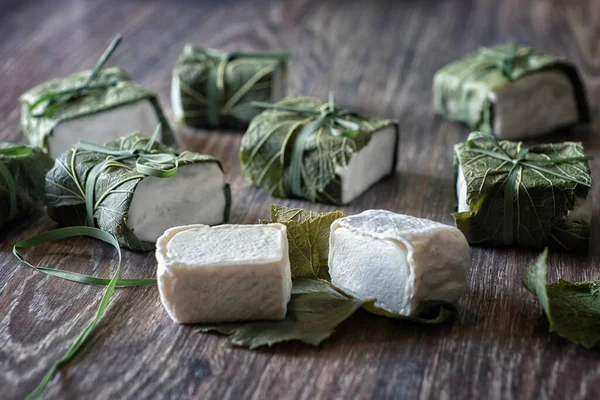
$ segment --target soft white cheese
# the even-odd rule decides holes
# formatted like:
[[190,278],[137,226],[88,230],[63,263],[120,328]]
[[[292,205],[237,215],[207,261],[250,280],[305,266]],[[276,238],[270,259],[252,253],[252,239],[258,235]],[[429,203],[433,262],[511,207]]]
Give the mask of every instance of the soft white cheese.
[[275,223],[256,225],[222,225],[214,227],[203,225],[193,225],[171,228],[158,239],[156,246],[156,257],[158,262],[157,277],[161,300],[167,312],[174,321],[181,323],[199,323],[253,320],[277,320],[285,317],[292,286],[286,229],[285,225]]
[[350,202],[360,195],[375,183],[391,173],[394,159],[396,152],[396,127],[390,126],[374,133],[373,134],[368,144],[358,152],[352,155],[347,166],[336,168],[336,174],[340,177],[342,184],[342,203],[345,204]]
[[[566,219],[569,221],[585,222],[591,224],[593,204],[591,195],[588,195],[586,198],[576,197],[575,200],[574,208],[568,212]],[[456,184],[457,197],[458,201],[458,212],[466,212],[470,211],[469,206],[467,203],[467,187],[462,168],[459,164],[458,171],[458,176]]]
[[331,227],[329,258],[329,267],[332,283],[366,298],[376,298],[376,305],[388,310],[404,315],[413,316],[419,313],[419,304],[425,301],[432,300],[455,302],[466,289],[466,272],[469,265],[469,247],[462,233],[456,228],[432,221],[382,210],[368,210],[360,214],[339,219],[334,222]]
[[286,73],[286,69],[282,68],[281,65],[273,72],[272,77],[271,88],[272,86],[271,100],[273,103],[277,102],[282,99],[285,95],[287,83],[286,80],[287,78]]
[[184,113],[182,101],[181,96],[180,82],[177,74],[173,74],[171,84],[171,96],[172,110],[176,120],[178,123],[184,117]]
[[[94,114],[78,118],[60,123],[47,138],[48,151],[52,158],[56,158],[81,140],[101,144],[138,131],[150,136],[160,121],[152,104],[148,99],[134,103],[125,105]],[[161,138],[159,134],[159,142]]]
[[215,162],[190,164],[181,166],[176,174],[168,178],[146,177],[138,184],[134,192],[129,210],[127,223],[140,240],[153,242],[169,228],[189,224],[197,224],[214,225],[224,223],[224,217],[226,202],[224,188],[226,184],[223,172]]
[[493,127],[495,135],[501,139],[512,140],[537,137],[561,127],[573,124],[578,121],[578,110],[573,85],[565,73],[558,71],[546,71],[528,75],[495,92],[490,94],[490,99],[494,105],[494,112]]

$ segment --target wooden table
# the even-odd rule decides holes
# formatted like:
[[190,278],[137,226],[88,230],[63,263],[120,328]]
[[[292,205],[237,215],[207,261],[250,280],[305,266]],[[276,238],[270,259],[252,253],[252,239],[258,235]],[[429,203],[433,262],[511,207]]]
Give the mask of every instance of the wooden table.
[[[509,41],[530,44],[544,51],[570,57],[582,70],[595,116],[600,92],[600,3],[593,1],[482,1],[476,6],[467,1],[240,1],[117,1],[37,0],[0,4],[0,139],[21,142],[18,96],[39,82],[90,67],[117,31],[126,39],[116,59],[140,83],[158,92],[170,117],[169,96],[171,69],[186,42],[229,50],[292,50],[289,79],[290,92],[324,97],[334,89],[337,101],[346,106],[396,118],[402,123],[397,176],[378,184],[342,211],[349,214],[372,208],[382,208],[449,223],[455,203],[451,145],[466,138],[467,128],[433,116],[431,90],[433,73],[441,66],[480,46]],[[433,328],[377,317],[361,311],[341,326],[333,337],[317,348],[295,343],[254,351],[224,348],[222,336],[197,333],[193,327],[175,325],[163,310],[155,287],[120,289],[86,348],[53,380],[47,393],[50,398],[125,398],[278,399],[373,398],[492,399],[597,398],[600,394],[600,354],[551,335],[536,300],[520,286],[523,272],[536,253],[524,250],[472,248],[467,292],[460,300],[460,321]],[[16,241],[56,227],[41,209],[35,216],[7,225],[0,233],[0,398],[21,398],[33,389],[52,363],[61,356],[94,313],[104,289],[71,283],[42,275],[19,265],[10,250]],[[233,189],[232,223],[251,223],[267,215],[271,202],[328,211],[334,207],[274,199],[245,183],[237,157],[241,134],[233,132],[196,132],[185,130],[182,147],[214,155],[222,161]],[[75,271],[109,276],[116,261],[114,249],[92,240],[75,239],[29,252],[37,262]],[[599,219],[595,217],[590,255],[551,254],[549,266],[550,279],[586,280],[600,277]],[[125,252],[123,277],[149,277],[155,273],[154,255]],[[600,138],[583,128],[568,138],[584,141],[587,153],[600,157]],[[599,178],[599,158],[592,162],[594,177]],[[600,185],[592,193],[598,199]]]

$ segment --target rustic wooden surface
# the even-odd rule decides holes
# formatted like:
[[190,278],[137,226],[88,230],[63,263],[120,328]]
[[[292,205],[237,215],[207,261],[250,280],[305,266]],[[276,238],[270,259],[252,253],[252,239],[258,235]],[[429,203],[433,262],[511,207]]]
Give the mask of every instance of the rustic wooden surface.
[[[169,94],[171,69],[185,42],[230,50],[292,50],[289,85],[292,92],[325,97],[331,89],[343,105],[400,119],[402,132],[398,175],[377,185],[342,211],[350,213],[378,207],[449,223],[455,205],[451,145],[466,138],[467,128],[434,117],[430,103],[433,72],[446,63],[478,47],[499,42],[521,42],[572,59],[581,68],[596,117],[600,92],[600,5],[597,1],[457,1],[233,1],[115,1],[40,0],[0,2],[0,140],[24,141],[19,126],[18,95],[39,82],[91,66],[115,33],[123,33],[126,42],[116,58],[139,82],[158,92],[170,117]],[[380,318],[361,311],[341,326],[335,335],[318,349],[295,343],[258,351],[224,348],[222,337],[196,333],[193,328],[175,325],[161,307],[156,287],[120,289],[87,347],[52,382],[47,393],[50,398],[154,398],[255,399],[400,398],[579,399],[600,397],[600,355],[550,335],[535,299],[521,287],[522,272],[536,253],[522,250],[473,248],[467,293],[460,300],[460,322],[431,328]],[[15,241],[55,227],[41,210],[36,216],[10,225],[0,232],[0,398],[21,398],[35,387],[54,360],[58,359],[93,315],[103,290],[50,278],[19,265],[9,251]],[[222,160],[233,189],[233,223],[251,223],[267,215],[271,202],[323,210],[331,208],[299,201],[278,201],[244,183],[238,160],[239,132],[194,132],[186,130],[183,147],[212,154]],[[40,263],[108,276],[116,260],[112,249],[89,239],[67,241],[29,253]],[[553,254],[550,258],[550,276],[582,281],[600,277],[599,219],[595,217],[590,255]],[[156,270],[153,255],[125,252],[124,277],[151,277]],[[584,129],[571,136],[584,141],[588,153],[600,158],[600,138]],[[595,179],[599,178],[600,160],[591,163]],[[598,199],[600,185],[592,193]]]

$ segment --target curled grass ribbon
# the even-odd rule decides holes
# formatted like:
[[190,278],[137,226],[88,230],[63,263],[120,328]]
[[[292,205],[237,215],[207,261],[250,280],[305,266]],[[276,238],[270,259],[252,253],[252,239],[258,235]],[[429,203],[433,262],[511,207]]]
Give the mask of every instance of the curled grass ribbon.
[[[119,279],[121,268],[122,256],[118,241],[113,235],[93,227],[67,227],[44,233],[16,243],[13,248],[14,255],[21,261],[30,267],[45,274],[80,283],[107,286],[102,297],[95,315],[71,345],[64,355],[53,364],[37,387],[27,396],[28,400],[39,399],[59,369],[73,359],[86,342],[90,335],[101,319],[117,286],[144,286],[156,284],[156,279]],[[31,264],[19,253],[19,249],[27,249],[66,238],[78,237],[85,236],[95,238],[111,245],[116,249],[118,257],[117,267],[111,279],[99,278],[67,271],[35,266]]]
[[333,93],[330,93],[328,102],[315,109],[287,106],[262,102],[250,102],[251,105],[260,108],[281,111],[285,111],[309,117],[309,121],[302,127],[295,140],[292,149],[291,162],[290,160],[289,186],[292,193],[297,196],[302,196],[302,162],[306,143],[309,138],[325,125],[327,125],[332,135],[336,136],[357,137],[360,128],[358,124],[344,118],[352,114],[349,110],[339,108],[335,106],[334,97]]
[[[88,275],[52,268],[42,267],[31,264],[20,251],[33,248],[43,244],[73,237],[86,236],[95,238],[103,241],[115,246],[116,239],[110,234],[97,228],[91,227],[80,226],[78,227],[66,227],[43,233],[34,237],[20,241],[13,246],[13,255],[28,267],[47,275],[82,284],[105,286],[109,284],[111,280],[110,278],[100,278]],[[117,279],[115,286],[120,287],[145,286],[156,284],[156,279]]]
[[[120,80],[110,80],[103,82],[94,82],[96,77],[122,41],[121,35],[117,35],[95,64],[85,82],[73,88],[61,91],[48,93],[29,105],[29,109],[33,117],[46,117],[51,116],[54,111],[62,105],[81,95],[90,90],[106,88],[117,84]],[[40,111],[36,111],[39,107]]]
[[[522,146],[521,142],[518,143],[518,147],[517,154],[513,155],[509,154],[501,145],[493,135],[483,132],[474,132],[469,135],[466,144],[472,152],[501,160],[508,164],[512,164],[504,184],[504,198],[503,239],[504,243],[508,245],[514,243],[514,206],[518,200],[517,189],[518,191],[518,177],[524,168],[528,168],[533,169],[541,173],[579,184],[587,187],[591,187],[590,182],[585,182],[576,178],[547,168],[537,164],[556,164],[587,161],[592,160],[593,156],[570,157],[550,159],[536,160],[528,158],[529,149]],[[476,140],[481,139],[489,143],[493,146],[493,150],[486,149],[478,145]]]

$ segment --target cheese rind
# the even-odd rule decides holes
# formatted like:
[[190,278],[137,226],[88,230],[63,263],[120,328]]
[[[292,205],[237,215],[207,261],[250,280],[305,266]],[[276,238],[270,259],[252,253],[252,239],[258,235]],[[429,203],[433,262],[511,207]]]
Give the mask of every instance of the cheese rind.
[[463,235],[458,229],[432,221],[395,213],[383,210],[369,210],[360,214],[339,219],[334,222],[331,227],[329,258],[329,270],[333,284],[357,294],[364,298],[376,298],[376,306],[402,315],[414,316],[419,313],[419,305],[426,301],[442,301],[455,302],[466,289],[466,273],[469,263],[469,247]]
[[336,172],[340,177],[342,184],[342,203],[346,204],[352,201],[363,193],[370,187],[385,177],[393,173],[394,161],[396,154],[396,127],[390,126],[373,133],[368,144],[352,156],[347,166],[337,168]]
[[158,240],[156,246],[156,256],[158,263],[157,278],[161,300],[167,312],[176,323],[199,323],[253,320],[276,320],[284,318],[291,293],[291,278],[286,227],[280,223],[258,225],[222,225],[214,227],[203,225],[190,225],[168,229]]

